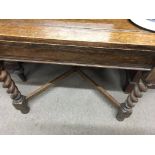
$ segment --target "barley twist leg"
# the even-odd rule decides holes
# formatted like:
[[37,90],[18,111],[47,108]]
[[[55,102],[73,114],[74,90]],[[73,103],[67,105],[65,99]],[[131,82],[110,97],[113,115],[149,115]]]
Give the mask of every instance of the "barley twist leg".
[[26,97],[21,94],[14,82],[11,78],[10,74],[2,67],[2,64],[0,67],[0,82],[3,82],[3,88],[7,88],[7,93],[12,95],[11,96],[11,97],[13,101],[13,105],[16,109],[21,111],[24,114],[28,113],[30,109],[29,108],[27,104],[27,102]]
[[133,108],[138,101],[138,98],[141,98],[143,96],[142,93],[142,92],[146,92],[147,90],[147,85],[141,78],[137,84],[136,84],[134,88],[129,95],[124,103],[122,103],[120,107],[116,117],[118,119],[116,120],[122,121],[126,118],[130,116],[132,114]]
[[24,72],[24,68],[22,64],[22,62],[16,62],[4,61],[4,65],[6,70],[10,72],[8,73],[13,73],[17,75],[18,75],[19,78],[24,82],[27,80],[25,75]]

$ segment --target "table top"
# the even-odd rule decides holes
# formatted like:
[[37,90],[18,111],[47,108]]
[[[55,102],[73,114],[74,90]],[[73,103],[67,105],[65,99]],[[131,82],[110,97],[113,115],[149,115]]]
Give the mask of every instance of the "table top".
[[126,19],[84,19],[44,20],[38,19],[40,20],[19,20],[0,20],[0,60],[21,61],[30,62],[49,63],[67,65],[85,66],[96,67],[102,67],[144,70],[149,70],[155,66],[155,33],[142,29],[136,26]]
[[128,20],[126,19],[91,19],[93,20],[87,19],[79,19],[51,20],[24,20],[18,19],[16,20],[0,20],[0,40],[7,39],[7,40],[26,41],[34,42],[57,43],[62,43],[83,45],[85,43],[96,43],[100,43],[98,46],[103,43],[135,45],[140,45],[155,46],[155,33],[144,30],[137,27]]

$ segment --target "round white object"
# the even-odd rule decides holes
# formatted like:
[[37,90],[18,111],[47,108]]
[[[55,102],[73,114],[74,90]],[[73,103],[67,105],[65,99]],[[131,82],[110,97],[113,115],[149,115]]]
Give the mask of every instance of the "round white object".
[[152,31],[155,31],[155,19],[130,19],[132,22],[139,26]]

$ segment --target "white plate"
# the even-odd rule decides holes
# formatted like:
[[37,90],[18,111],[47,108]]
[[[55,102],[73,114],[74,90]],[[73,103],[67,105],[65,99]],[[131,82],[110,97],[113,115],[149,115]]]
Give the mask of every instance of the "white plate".
[[152,31],[155,31],[155,19],[131,19],[132,22],[139,26]]

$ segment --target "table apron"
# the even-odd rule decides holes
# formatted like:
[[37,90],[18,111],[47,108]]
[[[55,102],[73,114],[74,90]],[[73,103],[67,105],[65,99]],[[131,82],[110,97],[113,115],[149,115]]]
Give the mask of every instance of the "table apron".
[[146,50],[141,51],[134,49],[123,49],[103,48],[105,47],[99,48],[90,47],[70,46],[46,44],[23,43],[5,42],[1,42],[0,40],[0,59],[3,60],[17,61],[32,62],[44,63],[59,64],[66,65],[87,66],[93,67],[114,68],[126,69],[145,70],[149,70],[153,67],[155,66],[155,52],[153,51]]

